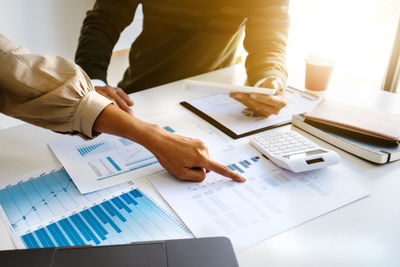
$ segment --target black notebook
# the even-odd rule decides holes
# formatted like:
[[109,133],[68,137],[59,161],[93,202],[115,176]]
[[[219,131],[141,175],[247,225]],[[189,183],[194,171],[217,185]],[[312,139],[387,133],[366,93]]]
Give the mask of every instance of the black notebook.
[[375,140],[360,138],[356,135],[350,135],[333,130],[326,127],[318,127],[319,125],[309,123],[303,115],[294,115],[292,118],[292,124],[297,127],[337,147],[354,155],[375,163],[382,164],[400,159],[400,146],[392,143],[380,143]]

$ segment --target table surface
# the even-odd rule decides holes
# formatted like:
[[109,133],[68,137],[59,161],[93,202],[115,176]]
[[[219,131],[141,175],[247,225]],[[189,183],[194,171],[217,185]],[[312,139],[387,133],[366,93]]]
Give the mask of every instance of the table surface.
[[[353,178],[363,185],[370,192],[370,196],[268,239],[237,255],[240,266],[244,267],[271,266],[400,266],[400,210],[398,206],[400,202],[400,161],[382,165],[373,164],[355,157],[301,131],[294,128],[318,144],[338,152],[342,158],[342,163],[358,172],[359,176]],[[58,162],[47,146],[47,142],[65,137],[53,132],[26,124],[15,126],[16,122],[0,116],[0,126],[7,129],[0,130],[0,180],[20,175]],[[206,95],[202,92],[185,90],[181,81],[168,84],[130,95],[135,102],[134,113],[140,118],[150,117],[165,112],[180,109],[178,102]],[[380,91],[345,88],[329,88],[325,97],[341,100],[339,101],[375,107],[400,114],[400,96]],[[245,82],[245,73],[242,64],[197,76],[192,79],[241,84]],[[0,220],[0,249],[13,249],[14,245],[3,222]],[[149,108],[149,99],[151,99],[151,108]],[[6,128],[7,124],[14,127]]]

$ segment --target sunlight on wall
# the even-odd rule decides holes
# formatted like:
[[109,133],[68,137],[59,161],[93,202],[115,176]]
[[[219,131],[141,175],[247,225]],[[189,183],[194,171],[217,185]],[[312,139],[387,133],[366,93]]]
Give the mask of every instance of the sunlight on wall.
[[304,58],[311,52],[320,52],[332,57],[337,61],[330,86],[363,87],[367,89],[380,89],[389,60],[399,15],[400,1],[392,0],[303,0],[301,1],[290,1],[291,26],[288,47],[288,58],[289,84],[299,87],[304,86]]

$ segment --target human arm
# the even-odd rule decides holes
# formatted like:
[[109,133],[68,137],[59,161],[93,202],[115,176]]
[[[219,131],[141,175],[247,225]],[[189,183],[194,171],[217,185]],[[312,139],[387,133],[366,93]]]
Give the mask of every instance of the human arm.
[[122,111],[113,105],[109,105],[99,115],[94,125],[93,130],[97,132],[101,132],[120,136],[131,140],[144,146],[156,156],[160,164],[166,169],[181,180],[200,181],[204,180],[207,171],[213,171],[239,182],[245,181],[245,178],[239,174],[230,170],[225,166],[212,160],[209,155],[207,146],[200,140],[177,135],[169,132],[158,126],[144,122]]
[[139,3],[137,0],[115,0],[111,1],[105,0],[97,0],[92,10],[88,11],[82,26],[75,58],[75,62],[86,72],[91,79],[99,79],[107,83],[107,71],[113,49],[120,36],[120,33],[132,22],[135,11]]
[[0,112],[33,124],[61,133],[80,134],[89,138],[93,136],[92,128],[95,120],[100,113],[111,101],[95,92],[89,78],[76,64],[57,56],[33,54],[23,47],[18,47],[4,36],[0,34]]
[[102,0],[97,0],[92,10],[88,11],[87,15],[83,23],[82,27],[75,59],[76,63],[82,67],[92,80],[97,80],[103,84],[94,85],[97,92],[111,100],[122,109],[132,115],[131,107],[133,104],[128,95],[120,88],[107,85],[107,71],[113,49],[123,29],[131,23],[139,1],[129,0],[116,0],[112,1]]
[[113,105],[111,101],[97,93],[86,74],[75,64],[59,57],[32,54],[24,48],[17,47],[5,37],[0,34],[0,112],[36,125],[62,133],[80,134],[88,138],[93,137],[102,132],[113,134],[128,138],[143,145],[151,151],[165,168],[178,177],[182,179],[200,181],[204,179],[206,170],[212,170],[239,181],[243,180],[241,176],[231,171],[224,166],[209,159],[207,147],[201,141],[176,135],[163,130],[157,126],[146,123],[132,116]]
[[253,0],[249,0],[247,7],[247,11],[246,36],[244,42],[244,46],[248,53],[246,61],[246,68],[249,84],[254,86],[257,82],[262,81],[260,87],[277,89],[277,93],[273,96],[257,94],[231,94],[232,97],[241,102],[261,115],[268,116],[272,114],[277,114],[286,104],[284,93],[286,86],[287,74],[285,66],[286,42],[287,44],[289,22],[288,13],[288,0],[265,1]]
[[113,87],[108,85],[98,86],[95,85],[94,87],[97,93],[98,93],[111,100],[117,106],[121,109],[130,114],[133,115],[133,112],[130,107],[133,106],[134,103],[130,98],[121,88],[117,87]]

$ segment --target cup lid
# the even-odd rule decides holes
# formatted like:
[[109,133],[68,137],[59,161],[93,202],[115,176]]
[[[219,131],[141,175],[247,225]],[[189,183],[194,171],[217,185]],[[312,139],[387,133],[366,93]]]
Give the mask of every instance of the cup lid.
[[311,53],[306,57],[305,62],[313,65],[324,66],[331,66],[335,65],[335,60],[332,58],[323,54],[313,53]]

